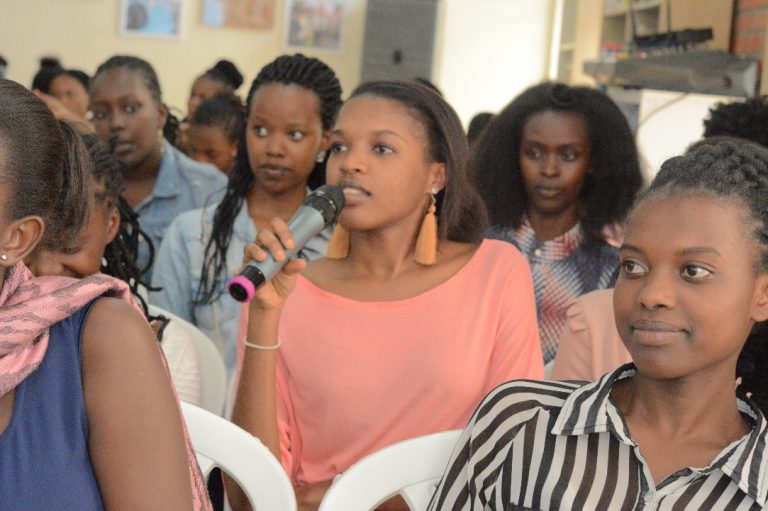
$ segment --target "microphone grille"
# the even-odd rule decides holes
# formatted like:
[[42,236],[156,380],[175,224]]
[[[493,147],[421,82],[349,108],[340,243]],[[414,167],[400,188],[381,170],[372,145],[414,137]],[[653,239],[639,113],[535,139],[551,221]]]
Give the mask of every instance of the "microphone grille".
[[342,191],[339,187],[332,185],[323,185],[306,197],[303,204],[316,210],[321,213],[326,227],[328,227],[336,221],[336,217],[340,212],[344,206],[344,195]]

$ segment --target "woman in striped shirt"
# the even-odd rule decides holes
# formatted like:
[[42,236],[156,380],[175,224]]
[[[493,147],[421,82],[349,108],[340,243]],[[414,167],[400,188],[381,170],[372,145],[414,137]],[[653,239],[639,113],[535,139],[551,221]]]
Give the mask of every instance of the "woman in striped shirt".
[[[650,188],[631,213],[621,254],[622,270],[613,295],[618,330],[634,361],[592,383],[516,381],[499,386],[481,403],[464,432],[429,509],[436,510],[572,510],[755,510],[768,508],[768,455],[765,419],[757,403],[765,403],[765,376],[754,370],[763,368],[766,345],[743,347],[754,326],[768,320],[768,151],[762,148],[724,143],[666,161]],[[743,352],[754,358],[738,364],[741,388],[734,389],[739,355]],[[754,392],[752,401],[741,391]]]

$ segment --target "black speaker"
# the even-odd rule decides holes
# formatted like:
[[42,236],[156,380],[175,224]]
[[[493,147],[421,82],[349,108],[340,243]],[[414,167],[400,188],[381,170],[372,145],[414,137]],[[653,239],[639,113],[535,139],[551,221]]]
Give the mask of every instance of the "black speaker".
[[433,58],[438,10],[438,0],[368,0],[367,7],[361,81],[381,79],[397,79],[406,80],[418,77],[430,79],[432,74]]

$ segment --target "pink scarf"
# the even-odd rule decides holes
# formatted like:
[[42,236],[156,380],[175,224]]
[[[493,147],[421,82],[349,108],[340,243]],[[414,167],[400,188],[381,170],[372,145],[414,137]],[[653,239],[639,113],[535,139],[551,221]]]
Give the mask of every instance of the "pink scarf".
[[[126,283],[108,276],[99,274],[82,279],[74,279],[62,277],[42,277],[34,278],[24,264],[20,262],[7,270],[0,294],[0,397],[14,389],[39,366],[45,355],[50,337],[49,332],[52,325],[71,316],[97,297],[111,296],[127,301],[140,310]],[[211,509],[204,482],[185,425],[182,421],[186,443],[187,459],[192,486],[195,511],[207,511]],[[166,360],[162,356],[167,375],[168,371]]]

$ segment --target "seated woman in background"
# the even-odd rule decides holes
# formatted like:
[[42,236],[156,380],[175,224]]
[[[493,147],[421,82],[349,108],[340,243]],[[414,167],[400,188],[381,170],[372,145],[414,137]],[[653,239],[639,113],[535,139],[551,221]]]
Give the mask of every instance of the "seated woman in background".
[[89,95],[88,93],[90,78],[84,71],[72,69],[62,71],[51,80],[50,89],[50,95],[56,98],[70,111],[81,119],[85,120],[89,105]]
[[32,91],[49,107],[57,119],[66,121],[82,132],[90,133],[94,132],[94,127],[87,117],[89,106],[89,88],[90,78],[85,72],[73,69],[67,70],[60,68],[51,71],[47,86],[43,89],[36,88]]
[[222,59],[217,61],[215,65],[196,78],[192,85],[187,105],[187,116],[181,124],[175,145],[185,153],[189,152],[189,122],[201,104],[206,101],[220,95],[228,96],[235,95],[235,91],[243,84],[244,79],[237,67],[230,61]]
[[246,114],[245,109],[240,99],[233,94],[216,96],[203,102],[188,121],[186,152],[191,158],[199,162],[212,164],[225,174],[229,174],[235,162],[240,140],[244,131]]
[[[436,92],[414,82],[373,82],[359,86],[342,108],[333,131],[327,181],[343,188],[346,202],[325,257],[309,264],[302,260],[290,261],[274,279],[259,289],[248,310],[245,347],[233,421],[262,440],[280,460],[296,487],[299,502],[315,507],[334,477],[364,456],[399,440],[462,427],[483,395],[502,382],[519,377],[542,378],[543,370],[530,271],[522,255],[511,244],[482,239],[487,227],[485,209],[469,178],[468,144],[457,114]],[[276,218],[269,229],[258,232],[258,245],[247,246],[247,257],[262,260],[267,249],[279,260],[293,243],[285,222]],[[232,495],[233,508],[242,501]]]
[[628,123],[619,108],[603,93],[584,87],[572,87],[562,84],[546,83],[527,89],[491,121],[475,149],[474,165],[479,190],[489,210],[491,225],[488,237],[512,242],[528,259],[533,275],[544,362],[548,365],[555,357],[567,307],[579,296],[592,290],[612,287],[619,269],[618,251],[606,243],[603,229],[622,221],[642,183],[636,147]]
[[215,65],[196,78],[191,86],[190,95],[188,100],[187,119],[190,119],[195,113],[198,107],[205,101],[219,95],[226,95],[233,94],[244,82],[243,76],[234,63],[224,59],[217,61]]
[[120,194],[122,186],[122,166],[95,135],[82,135],[92,162],[91,186],[92,192],[88,219],[84,228],[78,234],[75,228],[70,229],[69,243],[52,248],[39,247],[24,261],[35,276],[62,276],[81,278],[101,272],[126,282],[142,307],[143,311],[159,340],[167,361],[171,377],[180,399],[199,406],[202,401],[202,377],[199,357],[194,343],[178,331],[174,322],[151,316],[141,295],[146,287],[141,275],[142,271],[136,263],[139,239],[147,235],[139,228],[137,216],[124,201]]
[[[159,247],[168,226],[180,213],[216,202],[226,186],[226,178],[213,166],[192,161],[162,137],[164,129],[170,140],[175,140],[175,122],[163,102],[157,75],[149,63],[135,56],[114,56],[99,66],[91,83],[91,106],[96,132],[102,139],[114,145],[114,153],[119,161],[126,166],[123,195],[131,207],[139,214],[140,224],[154,247]],[[145,267],[150,259],[149,244],[141,242],[139,258],[140,266]],[[151,281],[151,266],[146,273],[146,281]]]
[[[634,361],[591,383],[513,381],[494,390],[481,404],[462,435],[432,503],[430,510],[542,509],[625,510],[697,509],[712,511],[759,510],[768,507],[768,451],[765,412],[768,401],[766,343],[745,347],[749,334],[768,320],[768,150],[726,143],[700,148],[688,155],[668,160],[629,216],[621,256],[622,271],[613,293],[617,330]],[[739,363],[740,354],[747,354],[749,364]],[[752,402],[741,390],[754,393]],[[743,378],[740,388],[735,385],[737,376]]]
[[[237,360],[237,328],[242,307],[225,292],[225,285],[242,264],[244,246],[255,239],[257,231],[268,227],[273,216],[289,221],[301,205],[308,191],[308,182],[313,175],[323,174],[330,130],[341,103],[341,87],[333,70],[320,60],[297,54],[280,56],[262,69],[252,83],[247,100],[247,123],[240,132],[239,150],[224,197],[218,205],[185,213],[172,223],[157,258],[153,288],[161,288],[150,295],[150,302],[196,325],[216,343],[223,354],[230,378],[234,373]],[[310,240],[301,255],[310,260],[324,255],[329,236],[327,231]]]
[[[0,322],[3,326],[0,360],[0,483],[0,508],[5,511],[36,509],[210,509],[199,468],[186,437],[177,402],[152,331],[136,308],[126,283],[99,274],[80,280],[57,277],[33,278],[23,261],[42,239],[49,246],[67,243],[69,227],[79,231],[85,224],[90,193],[87,174],[90,161],[75,131],[57,122],[46,106],[20,85],[3,79],[0,83],[0,265]],[[66,206],[63,211],[54,208],[58,203]]]

